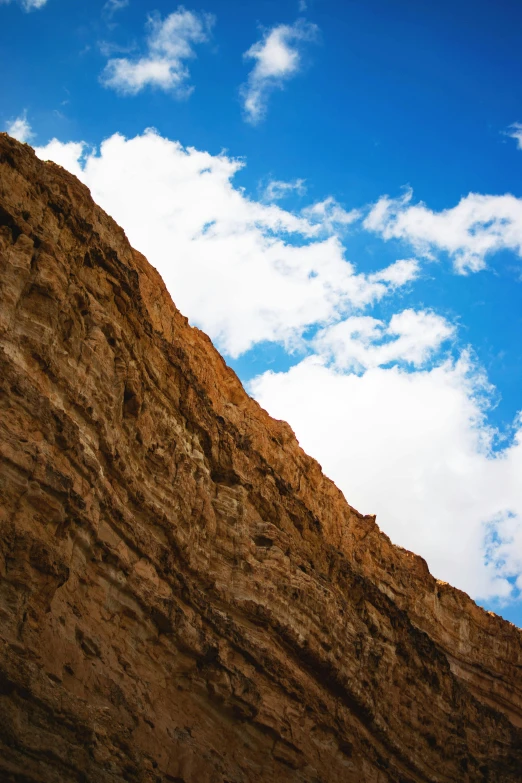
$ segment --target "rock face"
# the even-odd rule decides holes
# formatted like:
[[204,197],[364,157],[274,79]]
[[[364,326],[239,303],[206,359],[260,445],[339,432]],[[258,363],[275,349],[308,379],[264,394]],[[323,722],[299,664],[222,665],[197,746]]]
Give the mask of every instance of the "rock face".
[[434,579],[421,558],[392,545],[371,517],[360,516],[299,446],[288,424],[271,419],[249,396],[208,340],[176,310],[157,272],[129,244],[122,230],[92,200],[87,189],[60,167],[38,161],[31,149],[0,135],[0,780],[57,783],[132,781],[190,783],[321,783],[520,782],[522,778],[522,632],[476,606],[466,595]]

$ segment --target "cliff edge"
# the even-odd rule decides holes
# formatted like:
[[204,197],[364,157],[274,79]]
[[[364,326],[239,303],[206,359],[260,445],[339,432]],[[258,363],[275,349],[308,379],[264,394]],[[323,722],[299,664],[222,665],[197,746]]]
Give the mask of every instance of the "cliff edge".
[[31,148],[1,134],[0,149],[0,780],[15,783],[114,783],[118,781],[193,783],[456,783],[519,783],[522,779],[522,631],[476,606],[465,594],[432,578],[423,559],[392,545],[372,518],[358,514],[299,446],[289,426],[270,417],[246,392],[207,338],[177,311],[158,273],[129,244],[121,228],[93,202],[86,187],[59,166],[38,160]]

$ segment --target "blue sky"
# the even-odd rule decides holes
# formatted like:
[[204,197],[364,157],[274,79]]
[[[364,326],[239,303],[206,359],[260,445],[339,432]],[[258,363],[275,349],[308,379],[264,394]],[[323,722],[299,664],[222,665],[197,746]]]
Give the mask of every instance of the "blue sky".
[[517,2],[422,2],[373,0],[239,3],[211,1],[184,5],[151,0],[73,2],[67,0],[0,0],[0,70],[10,75],[1,84],[0,125],[79,175],[165,278],[174,300],[191,320],[206,330],[251,391],[273,415],[289,420],[304,448],[319,460],[353,505],[377,517],[392,540],[425,556],[434,575],[457,585],[488,607],[522,626],[522,424],[522,125],[522,6]]

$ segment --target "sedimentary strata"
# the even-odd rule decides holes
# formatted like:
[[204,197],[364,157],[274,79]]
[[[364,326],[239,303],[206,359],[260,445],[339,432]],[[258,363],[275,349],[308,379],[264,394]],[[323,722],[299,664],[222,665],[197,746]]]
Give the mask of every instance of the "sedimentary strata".
[[156,271],[129,244],[122,230],[92,201],[88,189],[58,166],[38,160],[31,149],[2,134],[0,148],[0,780],[57,783],[127,781],[193,783],[338,783],[519,783],[522,778],[522,634],[518,628],[478,608],[466,595],[432,578],[423,559],[392,545],[371,517],[360,515],[300,448],[289,426],[268,416],[247,394],[210,342],[178,312]]

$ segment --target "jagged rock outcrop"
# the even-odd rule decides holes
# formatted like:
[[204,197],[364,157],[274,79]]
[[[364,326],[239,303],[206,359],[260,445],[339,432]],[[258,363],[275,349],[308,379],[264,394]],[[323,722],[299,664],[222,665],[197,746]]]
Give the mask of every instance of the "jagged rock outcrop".
[[247,394],[204,334],[190,326],[174,306],[157,272],[129,244],[122,230],[92,200],[87,189],[59,166],[39,161],[31,149],[2,134],[0,150],[0,781],[53,783],[135,781],[189,783],[338,783],[519,783],[522,779],[522,634],[516,627],[478,608],[466,595],[432,578],[423,560],[391,544],[372,518],[359,515],[298,445],[289,425],[272,419]]

